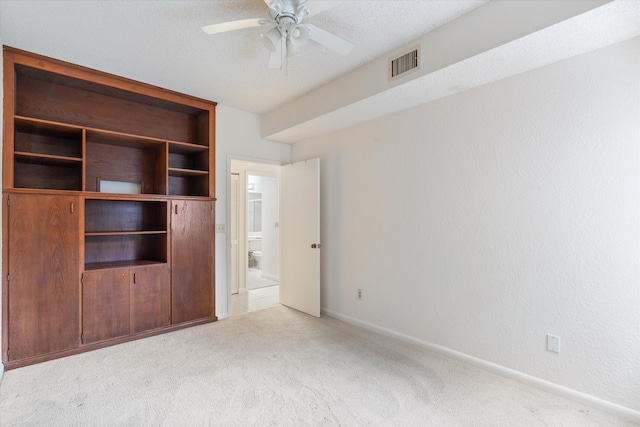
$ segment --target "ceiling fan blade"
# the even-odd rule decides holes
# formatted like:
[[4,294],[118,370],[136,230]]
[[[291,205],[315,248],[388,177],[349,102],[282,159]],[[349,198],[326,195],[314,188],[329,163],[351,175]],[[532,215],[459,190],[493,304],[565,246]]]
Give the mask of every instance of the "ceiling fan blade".
[[351,43],[335,35],[312,24],[306,24],[309,29],[309,38],[345,56],[355,46]]
[[266,5],[271,9],[275,4],[279,3],[278,0],[263,0]]
[[283,47],[283,43],[279,43],[276,45],[276,49],[270,56],[268,67],[268,68],[273,69],[281,68],[282,67]]
[[245,20],[240,20],[211,25],[203,26],[202,29],[206,34],[215,34],[230,31],[247,28],[256,27],[263,25],[270,21],[263,19],[247,19]]

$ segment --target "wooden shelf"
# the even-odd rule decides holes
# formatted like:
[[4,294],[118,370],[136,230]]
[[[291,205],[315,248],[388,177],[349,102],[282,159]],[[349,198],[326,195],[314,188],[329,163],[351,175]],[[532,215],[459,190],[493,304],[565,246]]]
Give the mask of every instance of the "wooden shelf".
[[16,161],[27,163],[46,165],[65,166],[81,166],[82,162],[81,158],[53,155],[34,153],[14,151]]
[[82,127],[59,122],[55,121],[39,119],[38,118],[16,115],[14,119],[16,127],[20,127],[26,130],[37,131],[41,129],[48,129],[62,132],[77,131],[81,131]]
[[113,236],[124,235],[122,236],[129,235],[150,235],[163,234],[167,234],[167,230],[163,231],[123,231],[101,232],[85,232],[85,236]]
[[147,137],[119,132],[93,129],[87,129],[87,140],[99,144],[118,146],[141,148],[157,147],[166,143],[166,141],[162,139]]
[[133,260],[129,261],[104,262],[90,263],[85,264],[85,271],[90,271],[111,269],[120,268],[133,267],[153,265],[166,265],[166,262],[161,262],[150,260]]
[[80,126],[67,123],[25,116],[17,115],[13,118],[16,126],[29,130],[36,131],[42,129],[48,129],[63,132],[75,131],[80,132],[85,129],[89,135],[98,138],[102,138],[107,144],[110,138],[117,141],[112,145],[120,145],[119,140],[126,144],[126,141],[137,141],[146,145],[166,143],[170,144],[170,151],[178,153],[194,153],[209,150],[209,146],[164,138],[151,137],[143,135],[87,126]]
[[209,174],[209,173],[210,172],[206,171],[187,169],[173,168],[169,168],[169,175],[172,176],[180,176],[184,177],[193,176],[205,176]]
[[168,141],[170,145],[169,146],[169,150],[171,153],[188,154],[197,153],[209,150],[209,147],[204,145],[187,143],[172,141]]

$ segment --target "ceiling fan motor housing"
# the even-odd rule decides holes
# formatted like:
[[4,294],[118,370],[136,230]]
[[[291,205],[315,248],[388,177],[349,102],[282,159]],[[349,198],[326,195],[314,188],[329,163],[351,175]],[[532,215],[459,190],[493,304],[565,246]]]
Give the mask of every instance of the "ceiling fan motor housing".
[[[276,0],[269,4],[269,11],[271,19],[276,25],[275,29],[279,32],[281,38],[286,41],[287,49],[287,56],[294,56],[301,52],[300,48],[309,40],[309,29],[301,23],[304,17],[310,14],[309,8],[301,2]],[[277,36],[273,29],[262,35],[260,35],[266,47],[272,52],[276,50]]]
[[281,68],[284,58],[296,55],[302,51],[302,47],[311,39],[318,43],[343,55],[349,52],[354,46],[349,42],[312,24],[302,24],[303,19],[313,13],[318,13],[328,9],[336,2],[331,1],[291,0],[264,0],[269,9],[269,18],[246,19],[204,26],[203,31],[208,34],[213,34],[247,28],[263,26],[267,28],[266,32],[260,35],[263,44],[271,53],[269,68]]

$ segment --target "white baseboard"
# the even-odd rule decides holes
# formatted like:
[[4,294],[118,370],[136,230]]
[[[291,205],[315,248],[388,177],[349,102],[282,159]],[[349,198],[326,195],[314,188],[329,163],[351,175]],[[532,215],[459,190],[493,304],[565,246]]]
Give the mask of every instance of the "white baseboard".
[[444,347],[398,332],[385,328],[348,316],[333,311],[322,307],[321,312],[326,315],[380,334],[386,336],[398,339],[441,354],[461,361],[499,375],[516,380],[523,383],[585,405],[640,424],[640,412],[557,384],[493,363]]

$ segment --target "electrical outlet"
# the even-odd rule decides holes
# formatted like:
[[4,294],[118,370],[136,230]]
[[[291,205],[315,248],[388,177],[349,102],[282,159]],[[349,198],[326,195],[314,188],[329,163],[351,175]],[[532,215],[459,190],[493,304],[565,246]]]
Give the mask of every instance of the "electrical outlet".
[[554,352],[559,353],[560,349],[560,337],[555,335],[547,334],[547,350],[550,351]]
[[225,233],[225,224],[216,224],[216,229],[215,227],[216,233]]
[[362,289],[357,289],[357,298],[361,300],[362,298]]

